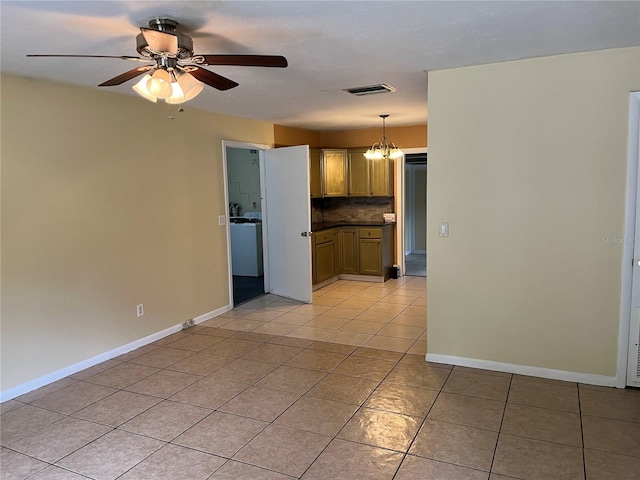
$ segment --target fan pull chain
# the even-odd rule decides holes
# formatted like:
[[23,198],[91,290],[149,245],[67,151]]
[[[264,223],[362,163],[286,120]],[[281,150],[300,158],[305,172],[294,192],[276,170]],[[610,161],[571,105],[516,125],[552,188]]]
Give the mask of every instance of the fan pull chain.
[[[174,118],[174,116],[172,114],[172,106],[173,105],[169,104],[169,111],[168,120],[173,120]],[[181,113],[184,112],[184,108],[183,108],[182,104],[180,104],[177,110],[177,111]]]

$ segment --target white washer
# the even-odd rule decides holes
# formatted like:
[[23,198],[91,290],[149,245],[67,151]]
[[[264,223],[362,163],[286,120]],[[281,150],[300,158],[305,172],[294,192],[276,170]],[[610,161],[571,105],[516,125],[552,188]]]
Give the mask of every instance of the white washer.
[[262,227],[262,223],[258,222],[254,223],[231,223],[230,228],[232,252],[232,275],[257,277],[263,275]]

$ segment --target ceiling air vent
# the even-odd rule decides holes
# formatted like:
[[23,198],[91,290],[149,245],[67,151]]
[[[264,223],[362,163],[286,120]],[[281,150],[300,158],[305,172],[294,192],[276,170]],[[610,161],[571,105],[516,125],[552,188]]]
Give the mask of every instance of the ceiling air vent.
[[354,95],[360,96],[391,92],[395,92],[396,90],[395,88],[387,84],[375,84],[377,85],[372,85],[345,89],[343,90]]

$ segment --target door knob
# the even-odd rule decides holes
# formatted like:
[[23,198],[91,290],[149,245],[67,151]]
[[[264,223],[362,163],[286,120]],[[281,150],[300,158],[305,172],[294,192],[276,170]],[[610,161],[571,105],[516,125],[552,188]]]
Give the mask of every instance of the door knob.
[[304,231],[306,232],[301,232],[301,236],[303,237],[307,237],[312,235],[312,232],[308,232]]

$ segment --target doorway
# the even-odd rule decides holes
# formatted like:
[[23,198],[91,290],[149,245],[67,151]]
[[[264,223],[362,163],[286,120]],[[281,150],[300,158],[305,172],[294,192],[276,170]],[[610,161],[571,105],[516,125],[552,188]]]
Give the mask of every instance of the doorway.
[[226,178],[228,197],[228,211],[230,239],[232,282],[232,295],[234,307],[240,305],[265,294],[262,222],[262,202],[261,167],[260,154],[258,149],[227,147],[225,148],[226,158]]
[[624,238],[618,239],[623,246],[622,294],[621,298],[618,358],[617,386],[621,388],[628,386],[640,387],[640,92],[632,92],[630,98],[628,163],[627,174],[627,190]]
[[[227,207],[227,214],[219,218],[219,225],[227,225],[227,243],[229,302],[231,308],[249,300],[242,297],[241,286],[236,278],[236,288],[234,292],[234,277],[261,277],[262,281],[256,280],[258,291],[248,292],[250,296],[268,293],[311,304],[311,226],[309,180],[309,146],[301,146],[272,149],[267,145],[222,140],[225,203]],[[262,239],[256,238],[256,247],[262,245],[262,259],[251,263],[257,267],[263,266],[263,272],[234,275],[233,261],[232,230],[234,223],[261,225]],[[247,168],[255,169],[256,165],[252,165],[257,154],[259,189],[258,197],[255,183],[256,173],[236,175],[233,169],[233,157],[239,151],[244,155],[250,155]],[[249,249],[236,246],[235,251],[245,258]],[[248,188],[233,184],[246,180],[248,175],[251,184]],[[231,222],[232,217],[240,222]]]
[[420,153],[409,153],[405,154],[404,171],[405,181],[403,215],[405,220],[404,225],[404,253],[405,275],[426,277],[427,273],[426,212],[427,166],[427,155],[425,151]]

